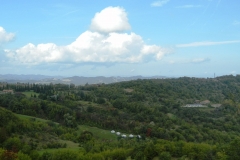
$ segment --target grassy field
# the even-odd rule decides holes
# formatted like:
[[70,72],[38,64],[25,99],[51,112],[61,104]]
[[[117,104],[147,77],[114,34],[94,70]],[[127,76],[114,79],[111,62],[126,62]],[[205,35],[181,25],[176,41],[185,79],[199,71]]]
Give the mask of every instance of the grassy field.
[[95,127],[92,127],[84,125],[79,125],[79,129],[78,130],[79,134],[84,131],[88,131],[93,133],[93,136],[97,138],[98,139],[99,139],[106,140],[104,139],[113,140],[117,140],[117,136],[116,134],[112,134],[110,130],[106,130]]
[[37,96],[40,94],[33,91],[24,91],[26,92],[21,92],[28,97],[34,96],[34,94]]
[[45,152],[51,153],[56,151],[67,150],[72,150],[79,151],[80,149],[79,144],[77,143],[75,143],[71,141],[63,140],[59,140],[59,142],[64,144],[65,143],[67,144],[67,148],[57,148],[49,149],[51,148],[46,149],[42,149],[38,151],[39,154],[43,154]]
[[[95,127],[91,127],[86,125],[78,125],[78,131],[77,131],[79,135],[84,131],[87,131],[92,132],[94,137],[99,140],[104,140],[117,141],[117,135],[112,133],[111,132],[110,130],[106,130]],[[63,150],[73,150],[80,151],[81,148],[80,148],[78,143],[75,143],[71,141],[65,140],[63,140],[59,139],[58,142],[63,144],[65,143],[67,144],[67,148],[53,149],[42,149],[38,151],[40,153],[38,154],[43,154],[45,152],[51,153],[56,151]],[[22,119],[36,119],[34,120],[39,121],[45,123],[49,121],[50,120],[47,120],[30,116],[19,114],[14,114],[17,116]]]
[[[88,131],[92,132],[94,137],[98,139],[102,139],[102,140],[106,139],[111,140],[117,140],[117,136],[116,134],[112,134],[110,130],[106,130],[95,127],[91,127],[86,125],[78,125],[78,132],[79,136],[83,131]],[[46,122],[50,121],[48,120],[43,119],[30,116],[19,114],[14,114],[16,115],[20,118],[25,119],[35,119],[37,121]]]
[[[101,139],[105,139],[116,140],[117,138],[117,136],[116,135],[111,133],[110,130],[106,130],[95,127],[91,127],[86,125],[78,125],[78,132],[79,134],[83,132],[84,131],[89,131],[93,133],[94,137]],[[39,118],[31,116],[24,115],[20,114],[16,114],[16,113],[14,114],[20,118],[25,119],[35,119],[37,121],[46,122],[50,121],[48,120]]]
[[[19,114],[14,113],[16,116],[22,119],[36,119],[34,120],[42,122],[47,122],[51,120],[48,120],[44,119],[31,116],[30,116]],[[60,123],[54,122],[55,124],[59,124]]]
[[64,144],[65,142],[67,144],[67,148],[79,148],[79,144],[77,143],[71,142],[73,141],[63,140],[59,140],[59,142]]
[[[93,133],[93,135],[96,139],[103,140],[108,140],[117,141],[117,136],[116,134],[112,134],[110,131],[101,129],[96,127],[92,127],[84,125],[79,125],[78,128],[78,133],[80,134],[84,131],[89,131]],[[58,141],[61,143],[65,143],[67,144],[67,148],[53,149],[43,149],[39,150],[39,154],[43,154],[45,152],[51,153],[56,151],[67,150],[71,150],[81,152],[81,148],[78,143],[75,143],[71,141],[61,140]]]

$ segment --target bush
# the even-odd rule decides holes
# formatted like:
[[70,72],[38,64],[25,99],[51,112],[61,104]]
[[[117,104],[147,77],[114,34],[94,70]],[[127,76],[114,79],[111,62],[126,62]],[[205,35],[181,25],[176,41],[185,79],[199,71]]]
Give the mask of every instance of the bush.
[[18,152],[17,156],[18,158],[18,160],[32,160],[31,157],[30,157],[27,155],[21,152]]
[[160,152],[159,159],[164,160],[171,160],[171,154],[168,152],[162,152],[161,154]]
[[50,160],[52,155],[51,153],[45,152],[44,152],[40,158],[40,160]]
[[22,149],[22,143],[19,138],[15,137],[11,138],[9,138],[5,141],[3,145],[5,149],[6,148],[8,150],[18,151]]
[[129,150],[127,150],[123,148],[120,148],[116,149],[109,151],[110,150],[103,152],[103,154],[105,158],[105,159],[124,160],[129,156]]
[[78,158],[78,153],[74,151],[66,150],[62,150],[60,151],[54,152],[51,158],[51,160],[77,160]]

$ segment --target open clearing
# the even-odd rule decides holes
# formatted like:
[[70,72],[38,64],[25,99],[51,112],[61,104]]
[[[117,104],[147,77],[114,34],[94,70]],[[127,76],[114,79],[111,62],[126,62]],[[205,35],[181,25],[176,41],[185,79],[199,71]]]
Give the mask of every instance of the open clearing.
[[38,97],[39,93],[37,93],[31,90],[32,91],[29,91],[21,92],[28,97],[28,98],[35,95]]
[[79,134],[84,131],[88,131],[93,133],[94,134],[92,135],[98,139],[107,140],[105,139],[110,140],[117,140],[117,135],[115,134],[113,134],[109,131],[111,130],[106,130],[95,127],[92,127],[84,125],[79,125]]
[[[17,114],[15,113],[16,116],[22,119],[26,119],[38,121],[43,122],[47,122],[51,120],[48,120],[44,119],[31,116],[24,115],[20,114]],[[54,123],[56,123],[55,121]],[[58,124],[58,123],[57,122],[57,124]]]

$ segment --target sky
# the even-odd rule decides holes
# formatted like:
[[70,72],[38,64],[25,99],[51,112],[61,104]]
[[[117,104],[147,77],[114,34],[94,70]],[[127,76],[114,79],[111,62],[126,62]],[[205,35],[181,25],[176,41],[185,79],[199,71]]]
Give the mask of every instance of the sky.
[[83,76],[87,77],[100,76],[157,76],[180,77],[184,76],[193,77],[209,77],[240,74],[240,1],[236,0],[159,0],[154,1],[150,0],[99,0],[95,1],[83,0],[64,0],[60,1],[56,0],[22,0],[17,2],[13,0],[4,1],[0,0],[0,74],[35,74],[59,76]]

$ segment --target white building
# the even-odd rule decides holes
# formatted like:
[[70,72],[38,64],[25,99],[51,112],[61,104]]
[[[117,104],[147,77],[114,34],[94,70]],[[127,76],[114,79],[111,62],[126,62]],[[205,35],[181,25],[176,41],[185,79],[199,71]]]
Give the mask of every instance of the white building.
[[123,133],[122,138],[125,138],[128,137],[124,134]]
[[133,138],[135,136],[131,134],[130,133],[129,138]]
[[116,132],[117,136],[118,135],[122,134],[120,132]]
[[114,129],[113,131],[112,129],[111,133],[115,133]]

